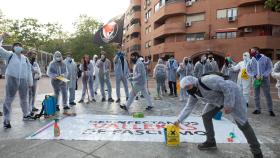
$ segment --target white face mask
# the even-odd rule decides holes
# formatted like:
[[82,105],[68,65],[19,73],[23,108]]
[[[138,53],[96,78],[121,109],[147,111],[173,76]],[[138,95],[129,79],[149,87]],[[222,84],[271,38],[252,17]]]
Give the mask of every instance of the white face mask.
[[20,54],[23,50],[23,48],[19,46],[15,46],[14,48],[14,52],[17,54]]
[[103,55],[101,55],[101,60],[104,60],[105,58],[105,56]]
[[207,59],[206,56],[203,56],[201,59],[201,61],[205,61]]
[[61,57],[56,57],[55,60],[59,62],[60,60],[61,62]]

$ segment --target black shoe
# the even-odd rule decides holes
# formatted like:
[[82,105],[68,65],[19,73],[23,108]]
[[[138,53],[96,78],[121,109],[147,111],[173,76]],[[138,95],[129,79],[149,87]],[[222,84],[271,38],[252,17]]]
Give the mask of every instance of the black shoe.
[[174,96],[174,97],[178,97],[176,93]]
[[269,111],[270,115],[270,116],[275,117],[276,116],[273,111]]
[[127,107],[124,105],[120,105],[120,108],[126,111],[128,111]]
[[135,100],[139,100],[138,96],[136,96]]
[[73,106],[77,104],[74,102],[71,102],[68,104]]
[[247,107],[249,107],[249,104],[247,102]]
[[142,95],[139,96],[142,98],[144,98],[144,96]]
[[96,102],[96,100],[94,99],[90,100],[93,102]]
[[23,117],[23,121],[32,121],[36,120],[36,117],[30,116],[32,115],[28,115]]
[[97,92],[93,92],[95,93],[96,96],[97,94]]
[[257,154],[254,154],[254,158],[263,158],[263,154],[261,153]]
[[104,98],[102,98],[101,102],[105,102],[107,100]]
[[71,109],[67,106],[66,106],[62,109],[67,110]]
[[165,90],[164,90],[166,94],[167,92],[166,88]]
[[215,141],[214,143],[207,142],[203,142],[205,143],[202,143],[197,146],[199,150],[216,150],[217,148]]
[[173,93],[170,93],[169,96],[173,96]]
[[126,97],[126,102],[128,99],[128,97]]
[[0,116],[3,116],[2,112],[0,112]]
[[117,98],[116,103],[120,103],[120,99],[118,99]]
[[56,105],[56,111],[60,111],[59,105]]
[[84,100],[82,98],[79,102],[78,100],[78,103],[84,103]]
[[7,128],[11,128],[11,126],[10,122],[6,123],[5,121],[4,124],[4,128],[9,129]]
[[34,107],[33,109],[32,107],[32,112],[36,112],[39,111],[38,109]]
[[110,98],[109,97],[108,102],[114,102],[114,99]]
[[251,114],[261,114],[261,111],[260,110],[256,110]]
[[154,107],[150,106],[149,106],[145,109],[148,111],[152,109]]

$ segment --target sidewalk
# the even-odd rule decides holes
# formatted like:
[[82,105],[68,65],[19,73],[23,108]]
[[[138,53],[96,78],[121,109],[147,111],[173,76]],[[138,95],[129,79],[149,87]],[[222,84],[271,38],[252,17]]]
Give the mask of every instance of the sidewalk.
[[[225,158],[244,158],[251,157],[251,153],[247,144],[218,144],[219,151],[198,151],[196,143],[183,143],[178,147],[166,147],[163,143],[143,142],[127,142],[105,141],[61,141],[39,140],[27,140],[24,138],[44,125],[49,121],[22,122],[22,113],[19,104],[18,98],[16,98],[13,104],[12,119],[12,129],[8,130],[3,129],[2,125],[3,117],[0,117],[1,126],[0,129],[0,158],[31,158],[35,157],[50,158],[62,157],[73,158],[153,158],[183,158],[187,157],[194,158],[216,158],[220,157]],[[277,100],[277,91],[272,84],[272,93],[274,100],[274,105],[276,117],[271,117],[267,114],[265,101],[261,99],[263,110],[261,115],[252,115],[253,107],[253,98],[251,97],[248,113],[249,121],[254,129],[258,138],[262,144],[261,146],[265,157],[270,158],[276,158],[280,157],[280,111],[279,100]],[[123,113],[116,103],[110,104],[100,102],[100,92],[97,97],[97,103],[77,105],[77,114],[83,114],[114,115]],[[165,97],[163,101],[154,101],[155,110],[144,114],[152,116],[176,116],[184,106],[185,104],[178,101],[178,98]],[[39,94],[51,93],[52,91],[48,79],[45,78],[39,81]],[[0,94],[0,108],[2,109],[3,100],[4,96],[4,80],[0,80]],[[153,81],[149,81],[149,85],[151,94],[155,94],[155,85]],[[201,114],[202,110],[202,105],[195,109],[195,114]],[[142,99],[133,104],[137,104],[146,105],[145,101]],[[39,108],[41,103],[38,100],[36,106]],[[113,87],[115,87],[115,79],[112,78]],[[115,89],[113,89],[113,98],[116,99],[115,94]],[[76,100],[81,99],[77,96]],[[81,89],[81,83],[78,88]],[[228,120],[232,118],[227,116]],[[123,95],[122,101],[125,100]]]

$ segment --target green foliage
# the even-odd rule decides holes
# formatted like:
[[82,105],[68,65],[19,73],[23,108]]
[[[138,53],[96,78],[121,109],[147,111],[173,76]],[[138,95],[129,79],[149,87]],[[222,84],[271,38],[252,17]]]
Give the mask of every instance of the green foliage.
[[280,12],[280,1],[278,0],[266,0],[265,3],[265,8],[271,9],[273,11]]

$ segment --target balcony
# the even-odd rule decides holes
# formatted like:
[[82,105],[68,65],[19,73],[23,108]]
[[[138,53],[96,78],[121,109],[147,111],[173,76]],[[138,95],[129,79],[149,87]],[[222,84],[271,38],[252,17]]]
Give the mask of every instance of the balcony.
[[260,13],[247,14],[241,15],[238,19],[238,26],[239,28],[249,26],[267,25],[280,25],[280,13],[274,12],[262,12]]
[[251,5],[256,4],[263,4],[264,2],[264,0],[238,0],[238,5],[239,7]]
[[128,44],[131,46],[136,45],[140,45],[141,43],[141,42],[140,38],[133,38],[132,40],[131,38]]
[[154,19],[153,21],[159,21],[168,17],[168,16],[182,14],[186,14],[186,5],[185,0],[181,0],[179,1],[175,1],[171,3],[171,2],[167,4],[161,8],[153,15]]
[[183,22],[179,23],[174,23],[164,24],[156,29],[154,30],[153,35],[154,38],[166,36],[172,34],[182,34],[186,33],[186,28],[185,23],[181,23]]
[[135,24],[130,27],[129,28],[126,34],[127,35],[129,35],[133,33],[138,32],[140,33],[141,32],[141,28],[139,24]]

